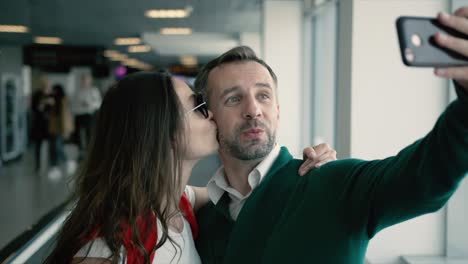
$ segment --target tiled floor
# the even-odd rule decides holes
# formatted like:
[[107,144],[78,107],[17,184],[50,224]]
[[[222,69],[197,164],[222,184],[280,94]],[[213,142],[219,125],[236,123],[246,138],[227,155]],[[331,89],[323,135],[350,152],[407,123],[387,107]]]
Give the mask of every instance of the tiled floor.
[[[33,150],[31,147],[22,157],[21,159],[4,164],[0,171],[0,249],[2,248],[17,236],[34,224],[43,216],[51,210],[65,201],[71,192],[69,180],[71,174],[67,174],[65,166],[61,169],[61,176],[57,177],[50,177],[49,169],[47,167],[47,159],[43,158],[41,164],[42,169],[37,173],[34,172],[34,163]],[[70,159],[76,157],[76,147],[67,144],[66,151]],[[45,154],[46,146],[44,143],[42,154]],[[72,165],[77,164],[72,160]]]

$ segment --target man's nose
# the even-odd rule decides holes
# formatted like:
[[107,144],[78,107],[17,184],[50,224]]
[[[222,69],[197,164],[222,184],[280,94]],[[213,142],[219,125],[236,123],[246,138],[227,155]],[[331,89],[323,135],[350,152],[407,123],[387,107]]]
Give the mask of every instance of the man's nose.
[[255,98],[251,97],[247,97],[249,98],[245,98],[244,105],[244,112],[243,114],[244,118],[249,119],[255,119],[259,118],[262,114],[261,109],[259,104]]

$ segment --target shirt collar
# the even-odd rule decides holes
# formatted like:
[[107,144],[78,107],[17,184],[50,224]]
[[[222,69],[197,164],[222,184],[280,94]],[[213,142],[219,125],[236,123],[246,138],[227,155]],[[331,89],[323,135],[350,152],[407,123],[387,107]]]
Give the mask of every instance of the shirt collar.
[[[239,198],[243,197],[240,193],[229,185],[225,177],[224,170],[224,166],[220,166],[213,176],[209,181],[207,185],[208,195],[211,201],[215,204],[220,200],[225,191],[229,192],[232,197],[232,195]],[[279,155],[281,149],[279,145],[275,143],[275,146],[272,150],[249,174],[248,179],[249,183],[253,189],[258,186],[264,177],[268,172]]]

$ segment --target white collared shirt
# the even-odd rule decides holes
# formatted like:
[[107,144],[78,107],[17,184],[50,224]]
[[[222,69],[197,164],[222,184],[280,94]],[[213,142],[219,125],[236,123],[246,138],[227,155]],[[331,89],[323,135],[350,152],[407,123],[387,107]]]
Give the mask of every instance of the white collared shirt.
[[252,190],[248,194],[244,196],[238,191],[230,186],[224,174],[224,166],[221,166],[207,184],[208,195],[211,201],[215,204],[220,200],[224,192],[228,192],[230,198],[229,209],[231,217],[236,220],[245,202],[252,192],[260,183],[264,177],[268,172],[279,155],[280,149],[279,145],[275,143],[275,146],[272,150],[248,175],[248,182]]

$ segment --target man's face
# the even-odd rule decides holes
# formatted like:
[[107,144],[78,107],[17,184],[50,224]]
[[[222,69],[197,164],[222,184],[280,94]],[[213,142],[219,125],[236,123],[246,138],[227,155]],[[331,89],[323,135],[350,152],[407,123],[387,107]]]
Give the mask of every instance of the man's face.
[[267,69],[259,63],[252,61],[223,64],[213,69],[208,76],[208,84],[210,108],[218,127],[218,137],[221,155],[227,155],[242,160],[253,160],[262,158],[270,153],[276,141],[276,132],[279,121],[279,107],[276,96],[276,86]]

